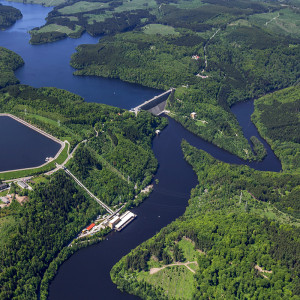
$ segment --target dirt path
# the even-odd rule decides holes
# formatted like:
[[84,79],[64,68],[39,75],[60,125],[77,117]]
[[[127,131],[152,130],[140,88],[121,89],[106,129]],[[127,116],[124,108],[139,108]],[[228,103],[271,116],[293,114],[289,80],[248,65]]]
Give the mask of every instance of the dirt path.
[[273,18],[265,23],[265,27],[266,26],[271,22],[274,20],[277,20],[275,19],[279,18],[280,14],[278,12],[278,15]]
[[162,266],[164,267],[156,268],[151,268],[149,273],[151,274],[149,275],[152,275],[168,267],[175,266],[180,266],[182,265],[186,267],[193,273],[195,273],[195,270],[194,270],[187,265],[191,264],[195,264],[198,265],[197,261],[195,261],[191,262],[181,263],[179,262],[167,265]]

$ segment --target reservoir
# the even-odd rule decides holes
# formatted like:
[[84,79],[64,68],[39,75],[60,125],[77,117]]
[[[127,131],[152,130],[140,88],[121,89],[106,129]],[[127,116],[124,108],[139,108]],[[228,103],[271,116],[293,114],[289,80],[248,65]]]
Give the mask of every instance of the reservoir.
[[[205,141],[189,132],[174,120],[169,118],[169,124],[161,134],[153,140],[153,150],[159,163],[159,168],[155,177],[159,182],[150,196],[142,205],[132,211],[139,216],[124,230],[117,233],[111,233],[104,242],[88,247],[77,252],[61,266],[58,273],[50,287],[50,299],[138,299],[125,293],[121,293],[111,281],[109,273],[113,265],[123,256],[142,242],[151,237],[162,228],[184,213],[190,194],[191,189],[197,185],[197,177],[189,164],[184,160],[180,145],[183,138],[197,148],[205,150],[216,158],[229,163],[238,164],[245,164],[241,159]],[[29,84],[36,87],[45,86],[52,86],[69,90],[83,96],[88,101],[104,103],[124,108],[131,108],[161,92],[116,80],[92,77],[76,77],[72,75],[73,70],[69,65],[70,55],[74,52],[77,45],[84,43],[95,43],[99,40],[86,34],[77,40],[68,39],[50,44],[34,46],[28,44],[29,38],[27,31],[34,27],[42,25],[46,16],[50,9],[35,5],[7,3],[22,10],[24,18],[16,23],[12,28],[4,32],[0,32],[0,45],[10,49],[21,55],[25,61],[25,65],[15,73],[23,84]],[[256,129],[250,121],[250,116],[253,110],[253,101],[236,104],[232,110],[239,121],[247,138],[255,135],[261,140]],[[281,164],[267,144],[263,141],[267,145],[268,156],[263,162],[246,163],[250,167],[260,170],[281,171]]]
[[4,116],[0,116],[1,139],[0,140],[0,172],[3,171],[27,168],[39,166],[45,163],[45,157],[54,157],[61,147],[61,145],[55,142],[34,130],[24,125],[9,117]]
[[0,45],[13,51],[20,55],[25,62],[25,65],[16,71],[16,75],[22,84],[27,84],[36,87],[55,87],[67,90],[82,96],[87,102],[94,102],[103,103],[122,108],[129,109],[136,106],[162,92],[162,91],[124,82],[120,80],[95,77],[77,76],[73,75],[74,70],[69,64],[71,56],[75,51],[76,47],[81,44],[94,44],[99,41],[99,37],[92,37],[86,33],[80,39],[72,39],[70,38],[53,43],[38,45],[33,45],[29,44],[30,36],[28,31],[35,27],[43,25],[46,17],[51,8],[47,8],[40,5],[25,4],[8,2],[0,0],[0,3],[13,6],[22,11],[23,18],[6,31],[0,31]]

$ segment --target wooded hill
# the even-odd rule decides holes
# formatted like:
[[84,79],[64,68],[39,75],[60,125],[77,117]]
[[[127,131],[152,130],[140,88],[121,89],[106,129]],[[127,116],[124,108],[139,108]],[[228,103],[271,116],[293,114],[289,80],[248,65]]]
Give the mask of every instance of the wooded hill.
[[[23,85],[13,85],[0,90],[0,111],[14,114],[61,139],[69,141],[72,149],[81,141],[88,140],[78,148],[68,166],[75,175],[96,195],[104,202],[114,208],[126,203],[126,207],[138,205],[146,195],[138,192],[150,182],[157,167],[157,162],[151,149],[151,142],[157,129],[162,130],[167,122],[143,111],[136,118],[134,114],[121,109],[94,103],[85,103],[82,98],[66,91],[53,88],[34,88]],[[105,213],[99,205],[82,191],[63,171],[49,177],[42,176],[35,179],[34,190],[28,193],[29,201],[22,206],[16,200],[8,207],[0,209],[0,299],[20,298],[29,299],[38,299],[38,294],[45,300],[47,296],[49,283],[53,278],[60,264],[79,248],[88,243],[84,242],[72,248],[66,248],[69,242],[98,215]],[[95,235],[95,242],[102,236]]]
[[[199,185],[192,191],[188,206],[184,215],[163,229],[155,236],[133,250],[116,264],[111,271],[111,277],[121,290],[137,295],[144,299],[154,298],[161,299],[238,299],[246,297],[250,299],[298,299],[300,295],[299,285],[300,267],[299,269],[300,241],[299,221],[300,213],[300,177],[298,169],[299,143],[289,142],[282,144],[289,155],[290,170],[294,174],[255,171],[246,166],[235,166],[218,161],[203,151],[195,149],[183,140],[182,147],[186,159],[198,175]],[[293,107],[298,102],[299,86],[278,92],[257,100],[256,106],[260,129],[276,151],[281,151],[279,140],[275,140],[270,118],[259,118],[264,114],[269,115],[269,105],[274,101]],[[293,109],[284,114],[280,112],[280,105],[274,105],[272,113],[279,116],[280,124],[284,124],[283,130],[291,132],[295,123],[291,122],[289,113],[294,113]],[[280,127],[278,127],[279,132],[275,137],[280,139]],[[189,269],[183,264],[188,263]],[[297,124],[299,128],[299,117]]]
[[1,74],[0,79],[0,88],[2,88],[8,85],[13,84],[19,83],[19,80],[15,77],[14,72],[17,68],[21,67],[24,63],[23,59],[20,56],[13,52],[5,48],[1,47],[0,48],[0,70]]
[[22,13],[17,9],[13,7],[0,4],[0,30],[4,30],[8,28],[13,25],[16,21],[22,18]]

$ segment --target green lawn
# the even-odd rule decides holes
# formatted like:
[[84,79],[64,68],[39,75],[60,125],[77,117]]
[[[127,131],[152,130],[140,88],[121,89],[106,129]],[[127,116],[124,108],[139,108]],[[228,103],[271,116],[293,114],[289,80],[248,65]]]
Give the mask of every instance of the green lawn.
[[149,283],[155,286],[160,286],[170,298],[174,297],[176,299],[191,299],[194,291],[194,274],[184,266],[172,266],[174,267],[169,267],[158,272],[152,275],[149,274],[149,272],[142,272],[137,275],[137,280],[144,280]]
[[43,27],[38,30],[35,30],[31,32],[34,34],[50,32],[58,32],[65,33],[68,35],[79,32],[81,30],[81,26],[77,25],[76,24],[75,30],[73,30],[66,26],[63,26],[55,24],[50,24]]
[[94,2],[81,1],[72,5],[64,7],[58,10],[61,14],[73,14],[83,12],[91,11],[97,9],[103,8],[107,8],[108,7],[108,3]]
[[145,34],[152,34],[169,35],[179,35],[179,32],[176,32],[174,28],[170,26],[158,24],[150,24],[143,27],[143,29]]
[[267,29],[279,33],[286,34],[290,35],[294,37],[300,37],[300,21],[299,14],[295,12],[290,9],[286,8],[279,11],[280,12],[275,12],[263,14],[257,14],[249,17],[249,21],[254,24],[261,26],[263,26]]

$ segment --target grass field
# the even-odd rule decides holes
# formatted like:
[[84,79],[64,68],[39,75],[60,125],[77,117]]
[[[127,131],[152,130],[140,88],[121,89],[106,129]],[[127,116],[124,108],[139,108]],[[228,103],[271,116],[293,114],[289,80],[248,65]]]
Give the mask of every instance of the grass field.
[[88,18],[88,24],[93,24],[95,22],[101,22],[105,21],[106,18],[109,18],[113,16],[112,12],[108,11],[103,14],[83,14],[85,15],[83,16]]
[[187,262],[188,261],[196,261],[199,254],[195,249],[194,247],[194,243],[191,241],[187,239],[183,238],[182,240],[178,242],[179,247],[183,250],[183,254]]
[[76,13],[92,11],[93,10],[102,8],[106,8],[108,7],[108,3],[94,2],[81,1],[72,5],[64,7],[58,10],[60,13],[65,14],[72,14]]
[[77,25],[76,24],[75,30],[73,30],[66,26],[63,26],[55,24],[51,24],[43,27],[38,30],[36,30],[30,31],[34,34],[50,32],[58,32],[65,33],[68,35],[79,32],[81,30],[81,26]]
[[278,12],[269,13],[263,14],[257,14],[249,17],[249,21],[254,24],[256,24],[274,32],[290,35],[294,37],[300,37],[300,19],[299,14],[287,8],[288,9],[283,9]]
[[144,280],[149,283],[155,286],[160,286],[170,298],[174,297],[176,299],[191,299],[194,291],[194,274],[184,266],[173,266],[162,270],[152,275],[149,274],[149,272],[143,272],[139,273],[137,279],[140,280]]
[[158,6],[155,0],[133,0],[129,1],[124,1],[122,6],[116,7],[114,11],[116,12],[120,12],[133,10],[138,9],[145,9],[154,8],[158,7]]
[[[178,299],[191,299],[194,292],[194,273],[185,266],[181,265],[175,266],[168,266],[161,270],[156,273],[152,274],[148,271],[147,272],[143,271],[137,274],[137,280],[144,280],[152,285],[157,287],[161,287],[165,292],[168,297]],[[197,259],[201,254],[196,250],[192,241],[186,238],[182,238],[178,243],[178,245],[182,250],[185,258],[185,262],[189,261],[190,262],[197,261]],[[154,268],[159,268],[164,266],[163,263],[152,257],[148,263],[149,269]],[[195,271],[198,269],[198,264],[192,263],[188,265],[191,269]],[[171,255],[171,252],[168,253]],[[170,263],[173,264],[174,262]]]
[[179,35],[179,32],[176,32],[174,28],[170,26],[158,24],[150,24],[143,27],[143,30],[145,34],[152,34],[169,35]]

